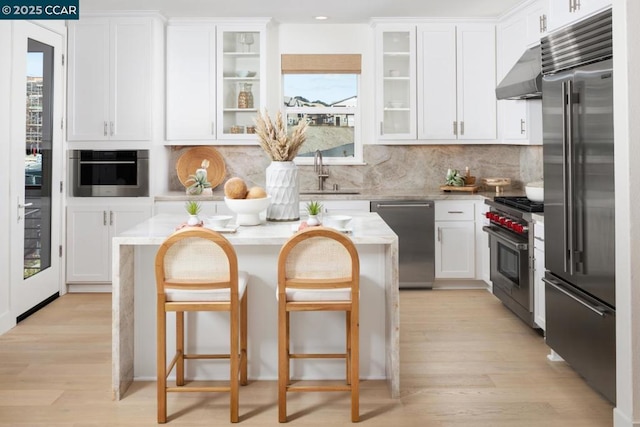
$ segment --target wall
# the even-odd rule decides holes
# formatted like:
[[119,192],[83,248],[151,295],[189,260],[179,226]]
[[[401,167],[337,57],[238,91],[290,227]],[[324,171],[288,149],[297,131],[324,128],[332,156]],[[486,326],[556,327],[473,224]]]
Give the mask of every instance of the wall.
[[[364,166],[329,166],[330,176],[326,181],[327,189],[335,183],[344,189],[358,189],[364,192],[415,188],[420,191],[437,189],[442,184],[448,168],[464,169],[468,165],[476,177],[511,177],[515,182],[515,186],[542,178],[542,147],[495,145],[419,145],[393,146],[375,145],[375,117],[374,44],[371,26],[363,24],[282,24],[270,29],[270,40],[278,39],[270,45],[270,58],[269,68],[271,75],[280,76],[279,53],[358,53],[362,55],[362,73],[360,78],[361,134],[364,145]],[[225,159],[228,177],[240,176],[256,185],[264,185],[264,171],[270,161],[258,146],[217,146]],[[301,189],[315,189],[318,181],[311,166],[300,166]],[[280,79],[275,77],[269,86],[269,100],[279,100],[282,92]],[[169,171],[174,171],[177,158],[187,148],[174,147],[168,149]],[[173,172],[167,184],[169,189],[179,191],[184,189]],[[270,102],[269,110],[279,109],[280,105]]]
[[[442,184],[448,168],[464,169],[468,165],[475,177],[508,177],[512,179],[514,187],[520,187],[525,183],[542,179],[542,146],[460,145],[423,146],[419,145],[399,146],[365,145],[364,150],[365,165],[359,166],[328,166],[330,175],[325,182],[326,188],[331,188],[335,182],[343,189],[358,189],[363,192],[388,192],[394,190],[416,190],[417,194],[436,190]],[[269,163],[269,159],[260,147],[250,146],[216,146],[224,158],[228,177],[239,176],[247,180],[253,185],[264,186],[265,170]],[[300,166],[301,189],[316,189],[317,179],[312,166]],[[175,171],[175,163],[181,154],[189,148],[177,147],[169,150],[170,170]],[[169,178],[169,190],[180,191],[184,189],[178,180],[176,174],[172,173]]]
[[[9,161],[10,145],[10,104],[11,96],[2,95],[0,99],[0,228],[0,235],[4,236],[0,241],[0,335],[12,327],[15,321],[9,313],[10,290],[10,281],[9,258],[10,243],[8,239],[10,235],[10,209],[11,205],[10,191]],[[11,45],[12,41],[11,30],[12,25],[10,21],[0,21],[0,58],[11,58]],[[3,59],[0,63],[0,94],[11,94],[11,62]]]
[[640,124],[638,120],[640,84],[637,75],[640,68],[640,29],[637,24],[640,17],[640,3],[636,0],[613,0],[613,12],[614,32],[613,36],[614,98],[614,130],[615,146],[614,151],[616,192],[615,209],[616,232],[616,337],[617,403],[614,413],[614,427],[640,427],[640,284],[637,279],[640,275],[640,229],[637,214],[640,210],[640,204],[635,185],[640,178],[640,170],[637,166],[640,161]]

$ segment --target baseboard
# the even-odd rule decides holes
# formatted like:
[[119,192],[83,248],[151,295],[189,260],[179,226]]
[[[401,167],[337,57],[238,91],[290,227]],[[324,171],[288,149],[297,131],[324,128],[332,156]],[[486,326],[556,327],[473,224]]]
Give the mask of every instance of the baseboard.
[[630,419],[624,414],[616,407],[613,412],[614,416],[614,427],[640,427],[640,422],[634,422]]
[[443,290],[448,289],[487,289],[487,283],[482,280],[464,279],[437,279],[433,285],[433,289]]
[[10,311],[3,312],[5,313],[0,314],[0,335],[3,334],[13,328],[16,324],[15,317],[13,317]]
[[98,283],[94,284],[76,283],[71,284],[67,284],[67,293],[112,293],[112,287],[111,283]]

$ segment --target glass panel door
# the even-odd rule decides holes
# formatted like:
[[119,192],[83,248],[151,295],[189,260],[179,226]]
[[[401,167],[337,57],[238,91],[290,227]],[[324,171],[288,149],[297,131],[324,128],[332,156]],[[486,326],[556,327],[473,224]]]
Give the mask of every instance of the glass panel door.
[[23,278],[27,278],[37,274],[51,266],[51,242],[52,148],[52,109],[53,47],[29,38],[27,58],[26,110],[25,160],[24,248]]
[[59,254],[62,232],[62,178],[63,174],[62,121],[63,100],[62,93],[64,71],[62,65],[63,44],[61,35],[31,23],[19,21],[13,24],[11,117],[12,131],[9,143],[11,156],[10,183],[12,210],[10,238],[11,246],[11,311],[17,322],[25,318],[55,298],[61,290],[61,269],[62,259]]

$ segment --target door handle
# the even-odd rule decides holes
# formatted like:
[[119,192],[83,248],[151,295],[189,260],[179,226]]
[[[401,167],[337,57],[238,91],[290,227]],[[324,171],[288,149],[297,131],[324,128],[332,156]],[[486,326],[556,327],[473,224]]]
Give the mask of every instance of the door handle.
[[26,203],[22,204],[20,203],[20,199],[18,196],[17,201],[17,222],[19,222],[22,218],[21,214],[24,210],[25,208],[33,205],[33,203]]
[[525,134],[526,130],[525,132],[525,121],[526,120],[522,119],[520,121],[520,130],[521,134]]
[[103,133],[105,137],[108,136],[108,126],[106,121],[104,121],[103,124]]
[[110,211],[109,214],[109,222],[111,226],[113,226],[114,220],[114,216],[113,211]]

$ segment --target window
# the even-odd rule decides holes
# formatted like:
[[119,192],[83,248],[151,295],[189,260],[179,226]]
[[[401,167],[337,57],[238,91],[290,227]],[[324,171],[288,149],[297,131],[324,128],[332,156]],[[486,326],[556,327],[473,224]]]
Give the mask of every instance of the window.
[[360,55],[283,55],[283,107],[288,126],[294,126],[301,120],[306,120],[309,124],[306,135],[307,139],[297,155],[296,162],[302,164],[310,164],[316,150],[321,150],[325,164],[351,164],[362,163],[362,145],[360,141],[358,93],[359,87]]

